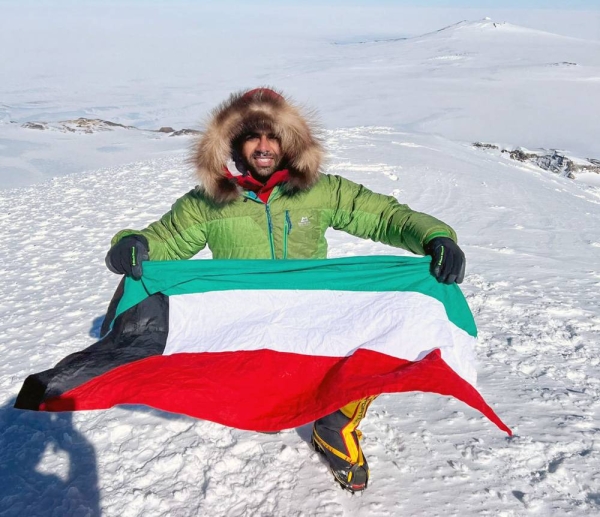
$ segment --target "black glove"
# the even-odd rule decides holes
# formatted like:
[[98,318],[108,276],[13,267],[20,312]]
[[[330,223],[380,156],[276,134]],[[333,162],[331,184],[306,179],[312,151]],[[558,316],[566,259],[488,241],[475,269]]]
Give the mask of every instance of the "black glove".
[[141,235],[131,235],[123,238],[116,243],[109,251],[106,256],[105,261],[106,265],[111,272],[132,277],[137,280],[141,278],[142,274],[142,261],[149,260],[149,251],[147,239]]
[[451,284],[455,282],[459,284],[464,280],[466,260],[463,252],[460,248],[452,239],[445,237],[436,237],[425,245],[425,253],[432,257],[430,272],[438,281],[447,284]]

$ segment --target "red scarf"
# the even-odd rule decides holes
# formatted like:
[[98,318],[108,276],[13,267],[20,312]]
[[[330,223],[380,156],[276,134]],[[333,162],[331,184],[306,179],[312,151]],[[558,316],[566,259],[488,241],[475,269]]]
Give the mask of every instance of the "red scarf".
[[289,180],[289,173],[288,169],[279,170],[272,174],[264,184],[254,178],[250,174],[244,175],[239,175],[235,176],[226,169],[226,173],[227,177],[234,180],[244,189],[250,191],[255,192],[257,196],[263,203],[267,203],[269,197],[275,186]]

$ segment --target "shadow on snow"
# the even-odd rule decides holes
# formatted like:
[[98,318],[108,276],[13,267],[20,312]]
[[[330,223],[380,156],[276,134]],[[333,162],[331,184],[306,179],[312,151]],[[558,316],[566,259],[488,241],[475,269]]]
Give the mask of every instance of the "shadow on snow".
[[51,516],[100,517],[100,512],[96,455],[92,444],[72,426],[72,413],[52,413],[17,410],[13,408],[14,398],[0,408],[0,504],[0,517],[34,516],[39,517]]

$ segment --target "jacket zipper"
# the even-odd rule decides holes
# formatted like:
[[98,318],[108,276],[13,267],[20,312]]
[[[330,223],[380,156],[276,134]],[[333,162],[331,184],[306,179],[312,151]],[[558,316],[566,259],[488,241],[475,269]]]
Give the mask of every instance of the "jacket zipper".
[[[243,194],[246,199],[250,199],[256,202],[264,204],[266,213],[267,220],[267,224],[271,256],[272,259],[276,259],[273,232],[273,226],[271,213],[269,204],[262,201],[255,193],[251,192],[247,192]],[[270,197],[273,198],[273,194],[277,188],[276,186],[274,190]],[[291,227],[291,221],[290,223],[290,229]],[[285,256],[285,250],[284,253]]]
[[271,252],[271,258],[276,260],[275,251],[274,241],[273,234],[273,227],[271,213],[270,208],[268,202],[265,205],[267,219],[268,227],[269,240]]
[[291,219],[288,210],[285,211],[284,234],[283,259],[287,259],[288,249],[288,235],[290,234],[292,227]]

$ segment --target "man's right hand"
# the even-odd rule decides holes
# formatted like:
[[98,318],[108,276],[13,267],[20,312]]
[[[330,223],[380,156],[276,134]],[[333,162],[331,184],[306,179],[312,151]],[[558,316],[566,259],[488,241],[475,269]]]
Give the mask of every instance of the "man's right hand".
[[125,237],[120,240],[110,249],[105,258],[105,262],[108,269],[114,273],[130,276],[137,280],[141,278],[143,272],[142,267],[142,262],[150,259],[149,258],[148,240],[143,235],[131,235]]

